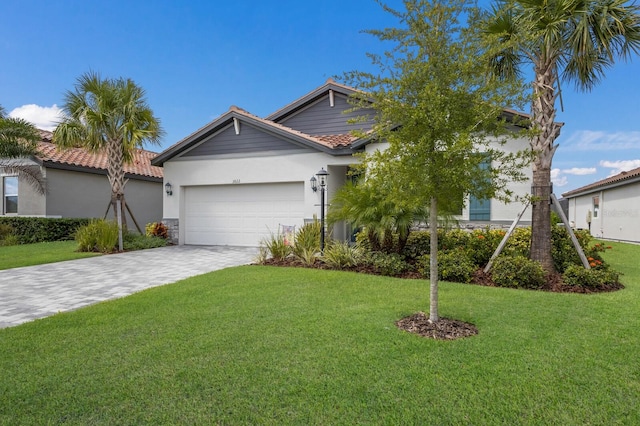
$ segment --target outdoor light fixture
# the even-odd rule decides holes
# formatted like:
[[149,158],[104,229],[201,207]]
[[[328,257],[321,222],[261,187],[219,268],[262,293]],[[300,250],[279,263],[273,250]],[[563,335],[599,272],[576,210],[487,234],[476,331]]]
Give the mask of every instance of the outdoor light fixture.
[[167,195],[170,196],[174,193],[172,191],[172,187],[171,183],[167,182],[165,185],[165,190]]
[[321,233],[320,237],[321,253],[323,253],[325,244],[325,226],[324,222],[325,214],[325,194],[327,182],[327,176],[330,174],[322,168],[316,175],[317,177],[317,182],[315,177],[312,177],[312,187],[316,192],[317,188],[316,183],[319,182],[321,197]]
[[311,188],[315,193],[317,190],[317,180],[315,176],[312,176],[310,180]]

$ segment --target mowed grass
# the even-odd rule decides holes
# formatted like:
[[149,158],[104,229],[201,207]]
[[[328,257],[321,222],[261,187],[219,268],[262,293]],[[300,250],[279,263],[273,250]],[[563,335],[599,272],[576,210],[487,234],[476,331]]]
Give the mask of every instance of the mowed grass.
[[31,244],[25,244],[9,246],[0,246],[0,270],[26,266],[30,266],[76,259],[100,255],[97,253],[77,252],[77,243],[74,241],[59,241],[57,242],[46,242]]
[[0,331],[0,424],[311,424],[334,425],[372,424],[581,425],[640,424],[640,246],[610,244],[615,247],[605,257],[624,273],[625,290],[593,295],[549,293],[441,283],[440,312],[444,316],[476,323],[480,335],[455,341],[435,341],[400,331],[394,325],[395,320],[420,310],[428,311],[428,283],[423,280],[404,280],[330,271],[247,266],[215,272],[109,302]]

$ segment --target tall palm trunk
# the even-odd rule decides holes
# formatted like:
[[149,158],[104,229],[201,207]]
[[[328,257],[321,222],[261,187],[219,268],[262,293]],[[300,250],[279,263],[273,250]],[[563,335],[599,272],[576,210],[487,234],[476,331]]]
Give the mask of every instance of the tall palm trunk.
[[[117,139],[109,140],[107,144],[108,166],[108,177],[111,187],[111,202],[114,213],[115,219],[120,215],[123,227],[126,228],[125,202],[124,189],[125,174],[123,166],[124,162],[124,156],[122,148],[122,141]],[[120,201],[120,211],[118,211],[118,198]]]
[[550,272],[555,271],[551,251],[551,221],[550,212],[551,174],[551,167],[553,156],[557,147],[554,142],[560,133],[561,125],[555,122],[556,111],[555,102],[557,95],[555,88],[557,77],[556,59],[545,59],[535,65],[535,79],[533,85],[535,97],[533,101],[533,124],[539,133],[531,142],[532,151],[536,154],[533,165],[533,183],[532,194],[534,198],[532,206],[532,224],[531,259],[540,262],[545,271]]

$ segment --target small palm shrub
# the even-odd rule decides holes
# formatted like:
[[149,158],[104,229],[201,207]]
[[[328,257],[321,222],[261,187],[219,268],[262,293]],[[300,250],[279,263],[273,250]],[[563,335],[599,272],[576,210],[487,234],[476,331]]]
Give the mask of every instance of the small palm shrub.
[[587,270],[583,266],[575,265],[568,266],[563,274],[563,283],[566,285],[591,289],[598,289],[604,286],[617,284],[619,277],[616,272],[606,269],[600,269],[594,268]]
[[[467,251],[463,249],[456,249],[454,250],[442,251],[438,252],[438,278],[442,280],[465,283],[471,282],[474,272],[477,268]],[[422,276],[426,278],[430,278],[430,255],[425,255],[418,261],[418,269]]]
[[296,234],[294,245],[292,249],[294,256],[303,262],[302,263],[308,266],[312,265],[316,262],[317,255],[320,251],[320,246],[321,226],[319,220],[313,220],[315,221],[303,225]]
[[265,248],[269,254],[271,258],[277,261],[283,260],[292,253],[292,247],[288,245],[283,235],[279,233],[275,234],[271,233],[270,237],[263,239],[260,246]]
[[523,256],[499,256],[494,263],[492,269],[492,277],[496,285],[503,287],[519,288],[538,289],[544,286],[546,280],[545,273],[539,262],[533,261]]
[[95,251],[105,253],[110,253],[114,251],[118,242],[118,226],[116,222],[103,220],[91,220],[89,224],[79,227],[75,233],[75,240],[78,244],[78,251],[87,252]]
[[387,276],[400,276],[405,273],[412,270],[412,266],[404,260],[404,259],[399,253],[394,253],[372,252],[365,258],[364,262],[374,268],[379,274]]
[[363,260],[363,250],[357,245],[353,246],[344,241],[332,241],[325,249],[322,258],[323,262],[329,266],[337,269],[353,267],[359,265]]

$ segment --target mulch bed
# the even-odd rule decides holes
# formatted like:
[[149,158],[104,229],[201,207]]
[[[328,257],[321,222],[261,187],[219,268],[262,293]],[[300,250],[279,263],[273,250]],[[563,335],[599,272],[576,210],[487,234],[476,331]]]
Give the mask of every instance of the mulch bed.
[[[428,315],[423,312],[419,312],[395,322],[396,326],[402,330],[428,338],[439,340],[452,340],[472,336],[478,334],[478,329],[472,324],[452,319],[440,317],[437,322],[431,322]],[[625,288],[622,284],[609,285],[594,289],[565,285],[562,281],[562,275],[557,273],[547,275],[546,285],[538,290],[563,293],[595,293],[616,291]],[[262,264],[275,266],[302,267],[328,270],[333,269],[321,262],[317,262],[313,265],[309,266],[294,258],[288,258],[281,260],[268,259]],[[486,273],[480,268],[474,273],[471,284],[494,287],[498,287],[493,281],[490,273]],[[358,266],[342,270],[368,274],[379,275],[375,269],[369,266]],[[418,272],[408,272],[397,278],[412,279],[421,279],[423,278]]]
[[428,338],[432,338],[438,340],[452,340],[472,336],[478,334],[478,329],[472,324],[453,319],[440,317],[436,323],[429,320],[429,316],[423,312],[419,312],[404,318],[395,323],[399,329]]

